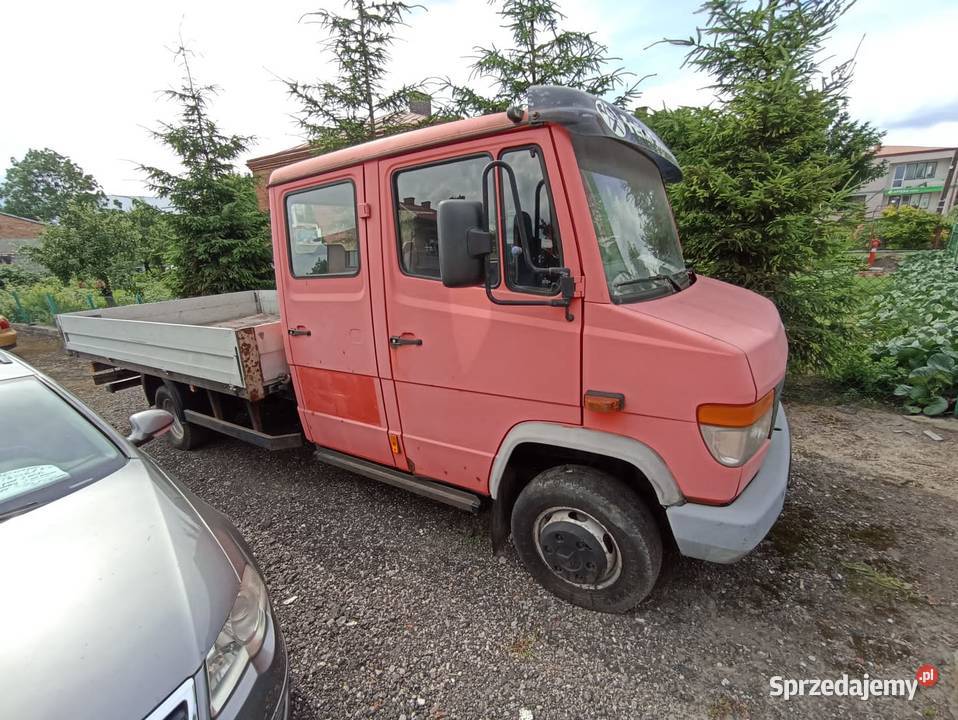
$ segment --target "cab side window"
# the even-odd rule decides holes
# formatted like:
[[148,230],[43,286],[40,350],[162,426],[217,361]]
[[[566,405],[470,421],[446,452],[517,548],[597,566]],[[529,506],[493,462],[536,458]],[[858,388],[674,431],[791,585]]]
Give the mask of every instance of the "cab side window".
[[394,198],[401,270],[408,275],[439,280],[440,276],[439,266],[437,211],[439,202],[448,199],[482,200],[481,180],[484,169],[491,159],[490,155],[478,155],[400,171],[394,177]]
[[[515,175],[521,210],[516,212],[508,178],[504,170],[500,176],[500,190],[502,196],[505,279],[510,289],[526,292],[553,294],[558,291],[555,277],[534,269],[562,267],[562,254],[557,222],[554,216],[552,198],[541,150],[536,145],[508,150],[499,157],[511,166]],[[520,223],[524,225],[529,248],[523,248],[520,239]]]
[[294,277],[301,278],[328,276],[348,276],[357,274],[359,270],[359,250],[355,194],[355,189],[351,180],[291,194],[286,196],[287,235],[291,270]]

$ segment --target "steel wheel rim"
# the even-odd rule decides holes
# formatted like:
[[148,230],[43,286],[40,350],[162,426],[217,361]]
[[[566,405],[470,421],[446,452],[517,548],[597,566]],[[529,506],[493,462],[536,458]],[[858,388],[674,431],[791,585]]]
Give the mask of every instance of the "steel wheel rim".
[[[600,590],[614,584],[621,575],[622,565],[622,555],[614,536],[607,528],[592,515],[578,508],[564,507],[551,507],[538,514],[532,530],[534,543],[540,558],[546,567],[555,575],[565,582],[576,587],[592,590]],[[549,535],[552,528],[557,528],[561,526],[571,525],[580,529],[571,533],[587,543],[590,535],[601,548],[606,562],[604,569],[593,581],[579,582],[568,576],[575,573],[566,568],[559,572],[555,567],[554,556],[543,544],[543,537]]]

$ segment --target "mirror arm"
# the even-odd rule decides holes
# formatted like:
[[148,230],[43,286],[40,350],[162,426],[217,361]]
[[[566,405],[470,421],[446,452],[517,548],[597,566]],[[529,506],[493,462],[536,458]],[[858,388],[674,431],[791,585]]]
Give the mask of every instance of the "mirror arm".
[[[538,232],[541,220],[541,193],[545,186],[545,179],[540,179],[536,186],[534,210],[534,227],[537,233]],[[540,243],[540,250],[541,248],[541,241]]]
[[[528,266],[535,272],[558,276],[562,298],[546,300],[507,300],[498,298],[494,295],[492,285],[491,252],[486,252],[484,257],[485,277],[485,289],[487,297],[493,304],[508,306],[541,306],[564,307],[566,321],[575,320],[570,308],[576,286],[568,268],[562,267],[543,268],[537,266],[532,262],[529,241],[524,222],[519,222],[518,227],[520,243]],[[517,213],[521,212],[521,206],[516,179],[513,170],[509,164],[500,160],[495,160],[488,163],[484,169],[482,177],[482,200],[483,212],[481,234],[487,237],[492,237],[489,228],[489,204],[488,177],[490,171],[497,167],[503,168],[508,176],[513,203]],[[478,241],[477,234],[467,235],[467,240]]]
[[[483,172],[482,179],[484,218],[483,216],[484,229],[488,231],[489,200],[488,195],[488,174],[492,169],[499,167],[506,171],[509,179],[510,191],[517,216],[521,211],[521,207],[516,178],[513,170],[509,164],[501,160],[493,160],[487,164]],[[564,268],[548,267],[541,267],[535,264],[532,258],[528,236],[524,222],[519,222],[518,227],[520,244],[528,267],[534,272],[550,275],[558,275],[567,274],[568,270]]]
[[490,257],[488,254],[485,259],[485,290],[487,298],[494,304],[504,306],[542,306],[565,307],[565,319],[570,322],[574,321],[575,317],[569,308],[575,292],[575,284],[567,268],[556,268],[562,271],[560,278],[560,286],[562,297],[556,299],[542,300],[507,300],[496,297],[493,292],[491,276],[492,274]]

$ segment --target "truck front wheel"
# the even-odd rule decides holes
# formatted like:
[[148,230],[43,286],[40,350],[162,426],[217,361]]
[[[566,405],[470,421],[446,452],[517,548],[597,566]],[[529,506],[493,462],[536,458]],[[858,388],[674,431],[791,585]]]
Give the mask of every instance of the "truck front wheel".
[[604,472],[588,466],[564,465],[545,470],[534,478],[521,492],[513,508],[511,525],[513,541],[521,560],[531,575],[550,592],[575,605],[602,612],[623,613],[633,608],[650,593],[660,572],[662,557],[662,540],[656,521],[637,493],[624,482]]
[[166,434],[169,443],[175,448],[183,450],[191,450],[197,448],[208,439],[208,432],[206,428],[196,425],[185,420],[183,409],[183,399],[175,387],[164,385],[157,389],[155,396],[155,406],[172,414],[175,422]]

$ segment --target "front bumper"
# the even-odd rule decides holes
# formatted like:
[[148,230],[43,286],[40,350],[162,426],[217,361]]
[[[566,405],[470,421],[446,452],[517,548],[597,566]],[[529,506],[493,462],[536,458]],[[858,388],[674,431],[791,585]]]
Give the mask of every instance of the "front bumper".
[[771,441],[766,457],[758,473],[739,496],[730,504],[722,507],[691,503],[669,507],[666,512],[676,542],[681,553],[687,556],[718,563],[733,563],[749,553],[767,534],[781,513],[789,477],[791,454],[791,443],[788,423],[783,407],[779,406]]

